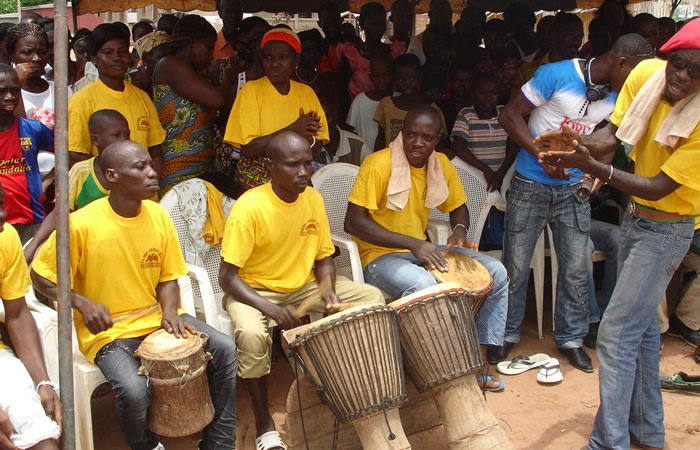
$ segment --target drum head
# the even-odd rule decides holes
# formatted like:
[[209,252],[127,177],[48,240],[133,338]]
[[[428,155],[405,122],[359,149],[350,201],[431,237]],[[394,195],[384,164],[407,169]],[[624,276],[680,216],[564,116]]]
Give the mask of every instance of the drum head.
[[405,304],[410,303],[414,300],[417,299],[434,294],[438,294],[452,290],[459,290],[464,291],[457,282],[447,282],[445,283],[441,283],[421,290],[402,298],[388,304],[390,306],[399,309]]
[[135,354],[138,357],[153,361],[176,361],[191,355],[201,350],[208,337],[205,333],[191,334],[187,332],[187,338],[178,338],[164,329],[160,329],[147,336],[141,344]]
[[431,274],[439,283],[456,282],[459,286],[472,293],[481,292],[489,288],[492,283],[492,277],[486,268],[480,263],[474,259],[462,253],[446,251],[441,251],[448,264],[449,272],[441,272],[436,269],[427,269]]

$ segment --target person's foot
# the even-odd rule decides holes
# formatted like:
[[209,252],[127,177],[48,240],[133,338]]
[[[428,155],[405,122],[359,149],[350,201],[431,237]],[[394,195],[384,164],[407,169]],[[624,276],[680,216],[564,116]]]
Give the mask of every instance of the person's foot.
[[561,353],[568,358],[570,363],[576,368],[584,372],[589,373],[593,373],[593,368],[591,358],[586,354],[585,350],[581,347],[576,347],[574,348],[559,348],[560,353]]
[[493,365],[505,360],[507,357],[509,352],[515,344],[504,340],[503,346],[491,345],[488,347],[486,352],[487,362]]
[[662,447],[655,447],[644,444],[636,440],[631,438],[630,440],[631,446],[631,448],[639,448],[645,450],[660,450],[664,448]]
[[700,332],[687,327],[675,314],[669,318],[669,327],[668,334],[672,336],[678,337],[690,345],[694,347],[700,346]]
[[596,349],[596,344],[598,333],[599,326],[600,322],[589,323],[589,329],[588,334],[584,337],[583,342],[584,345],[591,349]]

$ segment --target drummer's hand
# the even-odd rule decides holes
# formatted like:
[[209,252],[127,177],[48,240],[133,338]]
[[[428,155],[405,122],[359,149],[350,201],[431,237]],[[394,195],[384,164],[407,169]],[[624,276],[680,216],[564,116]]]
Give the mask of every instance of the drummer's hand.
[[300,325],[300,321],[299,317],[296,312],[296,307],[289,305],[283,307],[277,306],[276,307],[275,313],[272,314],[271,317],[282,329],[286,330],[294,328]]
[[80,295],[74,294],[72,298],[73,307],[79,311],[86,326],[92,334],[97,334],[112,327],[113,324],[111,315],[109,309],[104,305],[92,301]]
[[62,426],[62,406],[57,392],[50,385],[42,385],[38,391],[42,405],[47,416],[54,419],[54,420],[58,425],[60,430]]
[[187,334],[188,330],[192,334],[198,334],[198,330],[192,325],[188,323],[177,314],[177,310],[167,310],[163,312],[163,318],[161,323],[161,327],[171,334],[178,338],[188,338]]
[[437,269],[442,272],[448,272],[448,266],[447,262],[435,245],[427,241],[416,240],[415,245],[410,250],[413,255],[418,259],[424,262],[426,266],[431,269]]
[[0,434],[0,449],[5,450],[5,449],[18,450],[18,448],[14,445],[10,439],[10,437],[14,432],[14,428],[12,424],[9,419],[8,415],[0,408],[0,429],[3,431]]
[[325,304],[325,310],[330,313],[337,311],[337,305],[341,302],[332,286],[326,286],[320,285],[319,289],[321,297]]
[[464,227],[458,226],[460,227],[456,227],[452,234],[448,237],[446,246],[448,249],[452,247],[460,247],[464,248],[471,249],[478,252],[478,243],[468,240],[466,230]]

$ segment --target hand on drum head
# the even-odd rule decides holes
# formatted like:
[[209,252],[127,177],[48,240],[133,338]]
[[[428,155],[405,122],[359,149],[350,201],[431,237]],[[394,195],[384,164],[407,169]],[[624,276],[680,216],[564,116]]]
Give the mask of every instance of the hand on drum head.
[[171,334],[178,338],[187,338],[187,332],[193,334],[197,334],[198,330],[192,325],[186,322],[176,312],[163,311],[163,318],[161,323],[161,327]]
[[448,249],[454,247],[459,247],[471,249],[478,252],[478,245],[476,242],[468,240],[467,237],[466,231],[464,227],[458,226],[460,227],[456,227],[452,234],[448,237],[446,246]]
[[418,259],[424,262],[427,268],[436,269],[442,272],[447,272],[449,268],[447,262],[436,246],[429,242],[417,240],[415,245],[410,249],[413,255]]
[[271,317],[282,329],[287,330],[294,328],[300,325],[301,323],[295,307],[290,305],[288,305],[283,307],[277,306],[276,311]]

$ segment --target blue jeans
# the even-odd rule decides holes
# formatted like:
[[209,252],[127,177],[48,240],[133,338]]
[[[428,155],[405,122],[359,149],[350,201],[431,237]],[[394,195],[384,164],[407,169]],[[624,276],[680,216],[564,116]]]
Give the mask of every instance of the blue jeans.
[[[122,431],[129,446],[135,450],[151,450],[158,445],[159,439],[153,432],[148,429],[147,416],[152,397],[152,388],[147,382],[147,377],[136,374],[141,363],[132,355],[146,336],[138,338],[118,339],[102,347],[96,355],[95,362],[114,389],[116,397],[115,408],[122,427]],[[237,350],[233,339],[217,331],[205,323],[184,313],[181,317],[200,331],[208,334],[209,340],[206,350],[211,353],[213,359],[208,363],[207,372],[209,387],[215,411],[214,419],[202,432],[201,450],[230,450],[236,447],[236,396]]]
[[668,283],[688,250],[693,233],[694,221],[690,219],[676,223],[656,223],[627,215],[623,223],[620,255],[624,258],[615,289],[600,325],[597,344],[597,353],[600,364],[599,378],[600,402],[589,444],[589,449],[627,449],[630,445],[630,438],[653,447],[664,447],[663,405],[659,382],[659,332],[655,314]]
[[592,220],[588,252],[592,255],[594,250],[605,252],[604,268],[604,272],[600,290],[596,291],[595,286],[593,261],[590,259],[586,261],[587,275],[589,286],[590,309],[589,314],[589,323],[599,322],[609,302],[617,280],[619,243],[620,239],[620,227],[616,225],[596,220]]
[[587,199],[580,198],[576,193],[579,184],[563,185],[545,185],[529,179],[516,172],[511,184],[507,200],[503,254],[504,265],[510,278],[508,315],[505,340],[516,344],[520,339],[520,328],[524,317],[530,264],[537,240],[547,224],[551,225],[558,264],[554,341],[561,348],[581,347],[588,330],[588,281],[586,275],[586,260],[591,256],[587,251],[588,234],[591,227],[590,207]]
[[[424,268],[424,263],[417,259],[411,252],[398,252],[382,255],[367,265],[363,272],[366,282],[380,288],[396,298],[401,298],[415,292],[437,284],[435,280]],[[503,341],[508,304],[507,295],[508,278],[505,269],[499,260],[484,254],[461,248],[450,248],[449,251],[462,253],[478,261],[488,270],[493,279],[493,288],[481,308],[475,320],[480,341],[483,345],[503,345]],[[445,246],[437,246],[440,251],[447,250]]]

